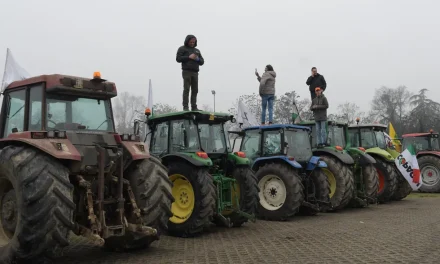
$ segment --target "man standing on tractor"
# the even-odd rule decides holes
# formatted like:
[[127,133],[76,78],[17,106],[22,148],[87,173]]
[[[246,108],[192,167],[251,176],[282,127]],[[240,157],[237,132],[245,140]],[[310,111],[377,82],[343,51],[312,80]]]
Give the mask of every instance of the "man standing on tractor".
[[265,126],[266,114],[266,109],[268,110],[269,120],[269,125],[273,124],[273,105],[275,97],[275,83],[276,73],[271,65],[266,65],[265,70],[261,78],[256,68],[255,73],[260,84],[259,87],[259,94],[262,100],[262,105],[261,124]]
[[182,74],[184,86],[183,93],[183,111],[189,111],[188,103],[189,95],[190,87],[191,89],[191,111],[199,111],[197,107],[198,80],[199,65],[200,66],[204,64],[204,59],[202,56],[200,51],[196,48],[197,44],[197,38],[193,35],[187,35],[184,42],[183,46],[179,47],[176,57],[176,61],[182,65]]
[[315,97],[315,88],[319,87],[320,89],[321,87],[322,92],[325,91],[327,85],[323,75],[317,73],[317,68],[315,67],[314,66],[311,70],[312,74],[308,78],[306,82],[306,83],[309,87],[309,90],[311,95],[311,99],[312,101]]
[[316,96],[312,101],[311,107],[310,108],[312,112],[313,110],[316,127],[316,139],[317,146],[318,148],[322,147],[326,145],[326,129],[327,113],[327,109],[329,106],[328,102],[320,87],[316,87],[315,90]]

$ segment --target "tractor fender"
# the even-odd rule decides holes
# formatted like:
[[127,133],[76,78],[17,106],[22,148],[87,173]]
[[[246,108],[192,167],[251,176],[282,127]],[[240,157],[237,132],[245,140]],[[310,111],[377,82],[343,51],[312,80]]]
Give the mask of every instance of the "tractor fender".
[[387,151],[377,147],[373,147],[375,148],[366,149],[366,153],[373,157],[374,158],[378,157],[382,159],[387,162],[394,162],[395,160],[390,153],[387,152]]
[[302,168],[301,164],[294,160],[289,160],[288,157],[284,156],[273,156],[269,157],[265,157],[257,158],[252,165],[252,170],[255,171],[256,171],[264,164],[272,162],[282,162],[295,168],[300,169]]
[[327,164],[322,160],[321,160],[319,156],[312,156],[307,164],[306,170],[310,171],[316,168],[317,165],[318,167],[319,168],[326,168],[327,166]]
[[434,156],[438,158],[440,158],[440,152],[436,151],[419,151],[417,154],[417,158],[424,156],[425,156],[429,155]]
[[205,159],[200,158],[196,155],[191,153],[171,153],[173,154],[168,154],[161,157],[162,161],[162,162],[166,167],[169,163],[183,160],[197,167],[210,166],[213,164],[211,158]]
[[335,149],[328,149],[324,148],[322,149],[318,149],[313,151],[313,155],[315,156],[319,156],[323,155],[327,156],[329,155],[334,157],[338,159],[345,164],[350,164],[348,165],[354,164],[354,161],[352,157],[345,151],[339,151]]
[[369,164],[375,164],[376,162],[376,160],[370,155],[366,153],[359,155],[359,163],[361,166]]
[[150,155],[147,145],[143,142],[123,141],[122,140],[121,144],[126,151],[131,155],[133,161],[134,160],[147,159],[151,156]]
[[8,145],[19,144],[25,144],[38,149],[52,156],[57,159],[79,161],[81,161],[81,156],[79,152],[69,139],[50,138],[37,139],[33,139],[30,132],[26,131],[24,132],[18,132],[10,134],[7,138],[0,139],[0,144],[1,148],[2,148]]

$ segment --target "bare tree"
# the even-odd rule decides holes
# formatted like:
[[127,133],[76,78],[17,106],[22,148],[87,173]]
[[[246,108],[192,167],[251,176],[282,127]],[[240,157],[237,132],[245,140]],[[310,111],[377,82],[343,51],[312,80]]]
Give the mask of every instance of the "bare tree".
[[346,102],[345,103],[338,105],[337,110],[338,108],[338,114],[337,112],[336,117],[337,119],[347,123],[350,125],[355,123],[356,118],[361,118],[362,120],[365,114],[363,111],[361,111],[359,106],[354,103]]
[[131,94],[127,92],[123,92],[114,99],[112,103],[116,129],[117,129],[118,133],[133,133],[133,128],[134,120],[138,118],[143,119],[144,106],[146,101],[144,97]]

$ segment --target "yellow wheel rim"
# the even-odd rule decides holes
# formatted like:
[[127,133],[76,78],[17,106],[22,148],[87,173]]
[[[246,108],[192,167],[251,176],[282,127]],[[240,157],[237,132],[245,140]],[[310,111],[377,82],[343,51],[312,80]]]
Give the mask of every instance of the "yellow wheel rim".
[[178,174],[174,174],[169,177],[173,183],[172,194],[175,200],[172,205],[171,209],[173,216],[169,219],[172,223],[179,224],[183,223],[189,219],[194,209],[194,205],[195,199],[194,191],[192,186],[188,179],[182,175]]
[[334,175],[330,170],[326,169],[323,168],[322,170],[326,175],[329,181],[330,187],[330,195],[329,193],[330,198],[332,198],[336,190],[336,180]]
[[[238,207],[237,200],[240,201],[240,188],[238,182],[236,181],[233,186],[234,189],[231,190],[232,196],[231,194],[232,208],[236,209],[240,209]],[[232,210],[223,210],[222,213],[222,215],[229,215],[234,211]]]

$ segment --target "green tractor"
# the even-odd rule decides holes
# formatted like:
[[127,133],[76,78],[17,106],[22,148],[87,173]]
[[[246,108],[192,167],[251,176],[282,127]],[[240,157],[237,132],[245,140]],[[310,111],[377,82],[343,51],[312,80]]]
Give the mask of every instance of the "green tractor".
[[168,230],[171,235],[183,237],[192,236],[202,232],[205,227],[213,222],[220,226],[237,227],[250,220],[254,222],[259,202],[259,191],[255,176],[250,167],[250,162],[243,152],[232,153],[224,124],[229,121],[236,122],[232,115],[220,113],[212,113],[200,111],[184,111],[148,117],[147,112],[147,123],[152,132],[150,143],[151,154],[161,158],[163,165],[169,169],[169,177],[173,184],[172,194],[175,200],[171,209],[173,216],[169,219]]
[[[377,197],[379,182],[377,172],[374,166],[376,162],[374,158],[365,152],[365,149],[358,147],[354,147],[347,141],[348,135],[348,124],[343,122],[327,121],[326,125],[327,137],[327,142],[330,146],[323,149],[314,149],[314,155],[320,155],[324,160],[326,156],[330,156],[329,159],[338,160],[341,164],[346,160],[351,160],[347,158],[348,154],[355,163],[348,163],[347,167],[351,168],[352,175],[354,175],[354,194],[350,204],[354,207],[363,207],[377,203]],[[312,130],[312,145],[316,146],[316,138],[315,140],[316,128],[315,121],[303,121],[300,125],[309,126]],[[344,149],[342,156],[344,158],[340,158],[333,153],[337,152],[340,148]],[[332,195],[338,187],[337,184],[332,186]],[[336,162],[331,163],[327,161],[328,165]]]
[[[330,193],[330,198],[333,209],[331,210],[339,210],[347,207],[355,196],[355,180],[353,174],[353,166],[355,162],[348,152],[343,149],[344,144],[342,144],[344,140],[342,135],[343,129],[336,126],[333,129],[334,133],[341,133],[341,136],[334,136],[335,141],[330,142],[331,138],[329,136],[327,146],[320,148],[313,148],[313,156],[318,156],[327,164],[327,168],[322,168],[323,172],[325,173],[329,180],[331,192]],[[315,121],[303,121],[298,125],[307,126],[312,129],[312,146],[316,146],[316,138]],[[360,203],[365,204],[365,200],[357,199]]]
[[365,149],[367,154],[375,158],[376,161],[375,165],[378,175],[379,181],[378,200],[381,204],[393,200],[400,200],[406,197],[412,190],[412,188],[403,176],[398,170],[395,164],[395,158],[400,154],[392,146],[392,144],[387,144],[385,133],[387,126],[380,124],[359,124],[359,119],[357,119],[357,124],[349,126],[349,144],[354,147],[360,147]]

